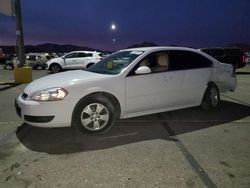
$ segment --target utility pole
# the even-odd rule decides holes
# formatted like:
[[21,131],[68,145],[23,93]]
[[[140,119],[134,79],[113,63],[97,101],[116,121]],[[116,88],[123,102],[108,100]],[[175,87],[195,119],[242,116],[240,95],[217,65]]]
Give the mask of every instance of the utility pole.
[[15,8],[16,24],[16,33],[17,41],[18,51],[19,67],[23,67],[25,63],[25,57],[24,44],[23,33],[22,22],[21,5],[20,0],[15,0]]

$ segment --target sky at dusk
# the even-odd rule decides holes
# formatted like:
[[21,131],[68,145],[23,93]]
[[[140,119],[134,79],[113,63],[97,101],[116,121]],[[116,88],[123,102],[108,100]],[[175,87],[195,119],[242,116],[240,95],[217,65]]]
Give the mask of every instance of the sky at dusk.
[[[118,26],[114,34],[116,39],[116,49],[121,49],[133,44],[148,41],[161,45],[173,45],[193,47],[197,48],[201,47],[222,46],[232,43],[239,42],[250,43],[250,0],[70,0],[21,0],[22,5],[23,27],[25,44],[39,44],[46,43],[69,44],[84,46],[105,50],[110,50],[112,47],[112,37],[111,24],[114,23]],[[15,18],[0,15],[0,45],[15,45]]]

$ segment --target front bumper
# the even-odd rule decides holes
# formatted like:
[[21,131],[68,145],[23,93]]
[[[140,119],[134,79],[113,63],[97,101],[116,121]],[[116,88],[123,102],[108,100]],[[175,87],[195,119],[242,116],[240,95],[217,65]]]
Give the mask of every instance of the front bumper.
[[42,102],[26,100],[22,98],[21,94],[15,101],[15,105],[16,111],[18,116],[22,118],[27,124],[38,127],[52,127],[50,128],[59,127],[70,127],[71,125],[71,121],[73,110],[77,102],[77,101],[73,100],[51,101],[46,102]]
[[16,112],[19,117],[21,118],[21,108],[18,106],[17,101],[16,99],[14,105],[15,103],[15,106]]

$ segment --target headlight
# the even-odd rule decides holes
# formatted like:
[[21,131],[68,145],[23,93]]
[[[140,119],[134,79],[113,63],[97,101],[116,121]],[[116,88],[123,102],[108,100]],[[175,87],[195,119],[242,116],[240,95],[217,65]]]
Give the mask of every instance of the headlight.
[[38,92],[32,95],[30,99],[36,101],[56,101],[64,99],[65,97],[68,93],[65,89],[61,88],[49,88],[51,89],[46,89]]

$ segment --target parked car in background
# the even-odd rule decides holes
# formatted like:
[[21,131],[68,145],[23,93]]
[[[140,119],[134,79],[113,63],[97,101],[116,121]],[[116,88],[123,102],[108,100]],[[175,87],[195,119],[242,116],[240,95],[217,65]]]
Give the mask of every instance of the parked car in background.
[[16,110],[18,115],[28,124],[40,127],[66,127],[72,126],[91,133],[95,133],[107,130],[113,123],[116,118],[127,118],[201,105],[204,110],[216,108],[220,102],[220,92],[234,91],[236,89],[237,81],[232,65],[221,63],[205,53],[194,49],[177,47],[149,47],[147,48],[138,48],[122,50],[111,55],[92,66],[86,70],[79,70],[50,75],[34,81],[28,85],[20,95],[16,101]]
[[16,57],[16,54],[6,54],[6,58],[5,69],[8,70],[13,70],[14,68],[13,59],[17,58]]
[[245,52],[246,57],[247,59],[246,58],[246,63],[250,63],[250,52]]
[[8,70],[13,70],[14,67],[12,61],[11,63],[12,59],[16,56],[13,54],[4,54],[3,50],[0,48],[0,66],[5,69]]
[[[50,55],[47,53],[28,53],[30,54],[25,54],[25,66],[33,67],[31,68],[37,70],[42,69],[46,69],[46,62],[51,59],[51,55]],[[12,63],[13,68],[18,65],[19,62],[18,57],[14,57],[16,58],[12,59],[11,63]]]
[[6,58],[2,55],[0,58],[0,66],[4,68],[5,70],[6,62]]
[[205,48],[199,49],[202,51],[210,55],[219,61],[223,63],[225,63],[233,65],[234,69],[236,69],[244,67],[246,64],[246,56],[243,51],[239,48],[233,47],[231,48],[227,47],[225,48],[218,47],[214,48]]
[[51,55],[50,55],[47,53],[31,53],[26,55],[26,65],[31,67],[36,70],[42,69],[46,69],[47,65],[46,64],[47,61],[51,59]]
[[54,58],[48,61],[47,64],[47,69],[49,70],[53,73],[57,73],[67,69],[86,69],[93,65],[101,60],[101,54],[100,52],[92,51],[74,51],[61,56],[63,57]]

